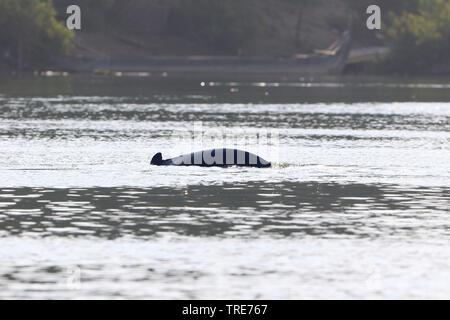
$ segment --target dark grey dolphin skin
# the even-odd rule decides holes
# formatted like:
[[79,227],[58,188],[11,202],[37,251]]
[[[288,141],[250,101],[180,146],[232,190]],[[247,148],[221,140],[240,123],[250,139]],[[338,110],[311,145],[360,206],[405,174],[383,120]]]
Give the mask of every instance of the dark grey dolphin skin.
[[170,165],[185,166],[217,167],[240,166],[249,167],[266,168],[271,167],[271,163],[252,153],[236,149],[219,148],[215,149],[210,149],[182,155],[174,158],[163,160],[161,152],[154,155],[151,161],[151,165],[166,166]]

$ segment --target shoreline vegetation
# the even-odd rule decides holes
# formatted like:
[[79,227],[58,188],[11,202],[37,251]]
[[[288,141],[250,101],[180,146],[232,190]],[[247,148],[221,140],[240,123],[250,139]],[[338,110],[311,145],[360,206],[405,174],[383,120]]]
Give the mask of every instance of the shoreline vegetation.
[[[157,72],[227,72],[321,74],[341,74],[450,75],[450,3],[445,0],[379,0],[375,2],[382,8],[382,30],[367,30],[366,25],[366,8],[374,1],[366,0],[232,0],[225,1],[211,0],[0,0],[0,73],[84,73],[105,74],[125,72],[136,73]],[[82,30],[70,31],[65,27],[66,9],[71,4],[78,4],[82,11]],[[342,40],[345,34],[352,34],[347,42]]]

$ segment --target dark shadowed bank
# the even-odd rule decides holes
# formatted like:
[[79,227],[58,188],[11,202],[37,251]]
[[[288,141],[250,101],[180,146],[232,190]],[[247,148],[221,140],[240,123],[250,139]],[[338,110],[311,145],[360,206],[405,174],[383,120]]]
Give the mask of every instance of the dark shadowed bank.
[[[51,70],[88,73],[133,72],[273,72],[307,74],[333,74],[345,72],[363,73],[450,74],[450,3],[445,0],[315,0],[142,0],[0,0],[0,72],[30,72]],[[70,31],[65,27],[66,9],[71,4],[79,4],[82,14],[82,30]],[[366,26],[367,7],[373,3],[382,8],[382,30],[368,30]]]

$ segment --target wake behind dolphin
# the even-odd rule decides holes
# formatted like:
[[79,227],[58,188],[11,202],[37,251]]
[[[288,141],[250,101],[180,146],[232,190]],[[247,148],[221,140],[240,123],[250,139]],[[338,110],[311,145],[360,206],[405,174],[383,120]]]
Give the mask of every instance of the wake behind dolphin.
[[182,155],[174,158],[163,160],[161,153],[154,154],[150,164],[161,166],[167,165],[188,166],[215,167],[242,166],[249,167],[266,168],[271,167],[271,163],[260,157],[252,153],[236,149],[216,148],[218,149],[210,149]]

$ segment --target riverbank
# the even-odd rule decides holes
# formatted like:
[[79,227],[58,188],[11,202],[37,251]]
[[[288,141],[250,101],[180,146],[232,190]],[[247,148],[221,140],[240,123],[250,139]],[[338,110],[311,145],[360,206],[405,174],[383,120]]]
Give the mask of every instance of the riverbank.
[[159,72],[163,73],[172,72],[181,73],[185,72],[218,73],[280,73],[302,75],[329,75],[342,73],[346,65],[352,42],[351,32],[345,31],[325,50],[315,50],[310,54],[297,54],[293,56],[276,58],[272,57],[250,57],[228,56],[163,56],[141,57],[106,57],[98,56],[94,58],[90,57],[58,57],[51,69],[73,73],[94,73],[127,72],[141,73],[146,72]]
[[351,32],[345,32],[325,50],[317,50],[312,54],[299,54],[292,57],[284,58],[254,57],[219,56],[161,57],[137,58],[111,58],[83,59],[69,58],[58,60],[59,69],[75,72],[93,72],[101,70],[108,72],[174,72],[231,73],[291,73],[301,75],[317,75],[338,74],[342,72],[346,64],[352,40]]

